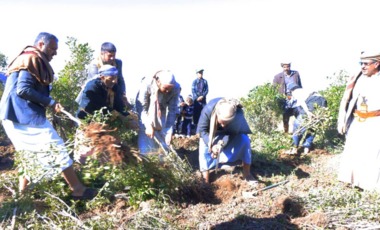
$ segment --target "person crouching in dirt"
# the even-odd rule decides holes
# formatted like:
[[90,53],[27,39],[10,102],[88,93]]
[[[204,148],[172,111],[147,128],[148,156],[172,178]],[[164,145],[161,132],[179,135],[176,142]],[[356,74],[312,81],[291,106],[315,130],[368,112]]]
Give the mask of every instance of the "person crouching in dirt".
[[171,142],[176,115],[178,108],[178,100],[180,92],[180,84],[176,82],[175,77],[171,71],[167,70],[161,70],[156,72],[153,77],[143,77],[139,91],[136,98],[136,108],[139,118],[139,124],[138,143],[140,154],[147,155],[150,153],[158,153],[161,144],[167,151]]
[[[125,105],[123,99],[123,94],[117,85],[118,77],[118,71],[116,67],[106,64],[99,69],[98,77],[92,79],[85,84],[83,91],[78,95],[79,108],[76,115],[81,119],[85,119],[89,113],[93,115],[95,111],[101,110],[104,115],[111,113],[112,115],[111,119],[119,119],[126,122],[129,114],[125,109]],[[89,145],[86,141],[82,141],[85,139],[85,134],[78,128],[75,138],[75,143],[74,160],[84,165],[86,158],[94,153],[94,147]]]
[[[8,77],[0,104],[0,118],[7,134],[16,150],[30,157],[24,161],[31,167],[40,168],[44,171],[49,172],[53,171],[62,172],[64,178],[70,187],[73,199],[93,199],[98,191],[87,187],[81,183],[72,166],[73,162],[63,140],[58,134],[46,116],[46,110],[50,108],[57,112],[62,111],[62,106],[50,96],[51,85],[54,79],[54,72],[50,63],[51,59],[57,54],[58,44],[58,38],[50,33],[42,32],[36,38],[33,46],[27,46],[11,63],[8,68]],[[24,192],[31,181],[35,181],[36,178],[32,178],[31,175],[21,175],[19,187],[20,192]],[[35,162],[35,165],[29,162]]]
[[297,101],[295,115],[296,117],[293,123],[293,133],[292,137],[293,141],[293,146],[291,150],[286,153],[291,154],[297,154],[298,148],[302,138],[304,138],[302,145],[304,149],[303,153],[308,154],[312,146],[315,135],[315,131],[312,129],[302,128],[303,123],[305,116],[312,118],[314,117],[313,111],[316,109],[316,105],[320,107],[327,107],[327,102],[325,98],[315,91],[311,93],[302,88],[298,85],[292,82],[289,86],[290,93],[293,100]]
[[252,153],[251,151],[250,140],[247,134],[251,134],[252,133],[245,118],[241,104],[236,99],[216,98],[207,103],[203,109],[198,124],[197,131],[200,135],[199,148],[199,163],[203,178],[206,183],[209,183],[209,170],[218,167],[218,168],[223,164],[236,164],[242,161],[244,179],[250,182],[257,183],[250,171]]
[[118,71],[116,67],[107,64],[102,66],[99,70],[99,77],[94,78],[86,83],[82,94],[78,101],[79,101],[79,109],[77,113],[77,118],[83,119],[89,114],[93,115],[95,111],[100,110],[105,114],[111,112],[115,116],[122,120],[130,114],[125,110],[123,99],[123,93],[119,90],[117,86],[118,76]]

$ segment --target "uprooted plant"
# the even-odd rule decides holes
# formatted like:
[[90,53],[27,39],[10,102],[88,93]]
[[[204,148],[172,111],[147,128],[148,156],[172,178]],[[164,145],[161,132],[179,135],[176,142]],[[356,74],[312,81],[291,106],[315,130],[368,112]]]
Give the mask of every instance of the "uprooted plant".
[[[86,186],[98,188],[99,193],[96,198],[88,202],[72,202],[69,189],[63,178],[59,176],[60,166],[54,163],[61,150],[54,147],[39,155],[33,152],[17,154],[15,166],[19,169],[19,174],[2,181],[1,185],[14,193],[11,199],[4,202],[2,206],[3,226],[8,226],[13,221],[17,220],[15,225],[37,228],[46,225],[56,228],[70,228],[74,226],[84,229],[100,224],[95,220],[87,220],[82,222],[76,216],[84,212],[109,204],[115,199],[123,199],[132,208],[138,207],[142,202],[153,199],[163,204],[181,201],[184,197],[177,195],[188,193],[189,189],[195,191],[199,188],[197,178],[193,178],[191,165],[186,161],[181,159],[174,150],[169,152],[163,157],[158,157],[160,152],[150,157],[141,157],[133,147],[133,143],[124,139],[135,140],[135,132],[126,128],[125,121],[111,120],[109,114],[96,113],[90,117],[77,128],[83,135],[74,145],[74,140],[64,143],[70,153],[76,152],[78,146],[83,144],[94,150],[92,157],[87,157],[83,164],[75,162],[74,166],[78,175]],[[17,180],[19,175],[26,175],[30,176],[31,183],[28,190],[22,195],[17,192]],[[52,167],[40,167],[39,160],[41,154],[46,154],[49,158],[47,164]],[[114,218],[109,220],[101,224],[111,228],[119,225]],[[36,205],[42,209],[35,209]],[[125,135],[119,135],[121,131]]]

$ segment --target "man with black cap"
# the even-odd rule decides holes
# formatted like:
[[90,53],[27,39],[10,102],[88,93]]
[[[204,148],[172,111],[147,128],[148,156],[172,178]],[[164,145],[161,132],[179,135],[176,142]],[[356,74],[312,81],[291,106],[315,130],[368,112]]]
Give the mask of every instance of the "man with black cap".
[[289,121],[290,117],[294,115],[295,110],[294,109],[294,105],[295,101],[291,100],[290,94],[289,85],[293,83],[298,85],[298,86],[302,88],[301,80],[298,71],[292,70],[291,69],[291,62],[286,61],[281,63],[281,67],[283,68],[283,71],[274,76],[273,82],[273,86],[278,87],[279,93],[285,95],[285,99],[281,101],[281,105],[283,108],[283,120],[284,132],[288,134],[289,128]]
[[338,176],[338,180],[369,191],[380,191],[380,144],[378,134],[380,123],[380,92],[379,88],[380,84],[380,51],[373,52],[362,52],[359,63],[361,68],[361,72],[350,79],[347,85],[341,101],[338,119],[338,131],[342,134],[346,134],[346,143],[342,154]]
[[198,69],[200,70],[196,70],[197,78],[193,81],[192,86],[192,92],[194,104],[194,108],[193,121],[194,125],[197,126],[201,112],[203,108],[206,104],[206,97],[208,93],[208,85],[207,80],[204,79],[203,76],[204,69]]

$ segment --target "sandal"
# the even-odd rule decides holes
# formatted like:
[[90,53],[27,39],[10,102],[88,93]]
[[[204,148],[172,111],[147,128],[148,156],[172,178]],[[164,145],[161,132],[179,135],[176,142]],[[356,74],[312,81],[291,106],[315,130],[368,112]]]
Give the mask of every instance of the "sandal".
[[99,192],[95,189],[91,188],[85,188],[87,189],[83,192],[82,196],[72,196],[72,197],[74,201],[83,200],[90,200],[94,198],[98,193]]

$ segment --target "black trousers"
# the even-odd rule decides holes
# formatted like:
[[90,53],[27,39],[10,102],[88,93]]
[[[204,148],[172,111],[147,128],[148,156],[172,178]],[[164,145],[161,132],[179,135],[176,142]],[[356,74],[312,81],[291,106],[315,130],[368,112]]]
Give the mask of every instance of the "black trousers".
[[206,100],[205,99],[200,102],[196,100],[194,100],[194,106],[193,121],[194,125],[197,125],[198,124],[199,118],[201,114],[201,112],[203,108],[206,104]]

